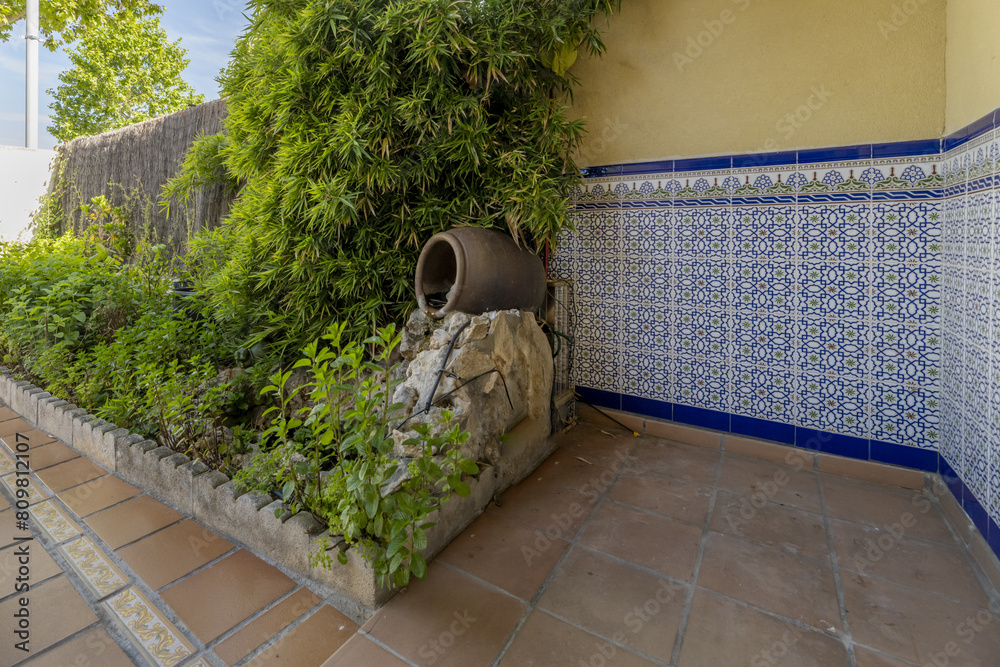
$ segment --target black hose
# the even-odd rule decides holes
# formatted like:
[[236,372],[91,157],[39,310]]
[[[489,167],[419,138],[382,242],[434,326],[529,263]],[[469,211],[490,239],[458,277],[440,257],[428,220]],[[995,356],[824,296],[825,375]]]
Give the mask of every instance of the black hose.
[[631,433],[636,437],[640,437],[640,434],[616,419],[596,406],[582,398],[579,393],[574,391],[574,394],[579,401],[582,402],[595,410],[627,431]]
[[427,413],[430,409],[433,403],[434,396],[438,388],[442,375],[457,341],[462,332],[471,324],[471,319],[468,319],[452,337],[450,341],[440,368],[438,371],[433,387],[429,395],[428,400],[423,410],[419,414]]

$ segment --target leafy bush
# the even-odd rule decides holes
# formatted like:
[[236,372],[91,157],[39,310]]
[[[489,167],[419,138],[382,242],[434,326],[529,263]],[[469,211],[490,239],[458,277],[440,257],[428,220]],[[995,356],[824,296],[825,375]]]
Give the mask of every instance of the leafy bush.
[[[348,339],[346,324],[333,324],[320,341],[311,342],[291,370],[276,373],[264,391],[277,395],[281,404],[272,408],[275,417],[263,437],[271,444],[256,456],[252,465],[240,471],[236,479],[242,486],[268,492],[277,487],[292,513],[305,507],[326,523],[332,533],[344,535],[344,547],[357,546],[364,557],[371,561],[381,583],[407,584],[411,574],[423,578],[427,564],[419,550],[427,546],[426,530],[433,525],[425,520],[452,492],[464,497],[471,492],[461,475],[479,473],[476,463],[461,457],[460,446],[469,436],[453,424],[440,435],[432,435],[427,424],[416,428],[420,438],[404,443],[421,446],[423,454],[406,463],[392,458],[391,420],[400,417],[401,405],[388,402],[396,383],[389,360],[400,339],[391,325],[360,344]],[[291,375],[296,368],[308,368],[309,382],[290,391],[285,388]],[[307,391],[309,402],[292,415],[289,406],[298,392]],[[329,556],[316,561],[330,567]],[[365,344],[375,349],[370,357]],[[344,550],[337,557],[346,563]]]
[[583,121],[567,119],[565,103],[576,80],[565,70],[579,48],[598,54],[604,49],[592,19],[613,11],[619,0],[542,0],[538,2],[426,0],[288,0],[251,2],[253,20],[220,80],[230,116],[225,120],[226,139],[208,138],[197,144],[173,192],[195,186],[221,162],[243,189],[226,224],[231,256],[206,285],[217,316],[251,323],[256,341],[268,338],[279,349],[297,349],[320,334],[332,321],[350,322],[350,335],[361,338],[377,324],[399,321],[412,304],[412,275],[420,247],[432,234],[457,225],[501,226],[530,244],[553,239],[566,222],[568,191],[578,177],[570,153],[583,135]]

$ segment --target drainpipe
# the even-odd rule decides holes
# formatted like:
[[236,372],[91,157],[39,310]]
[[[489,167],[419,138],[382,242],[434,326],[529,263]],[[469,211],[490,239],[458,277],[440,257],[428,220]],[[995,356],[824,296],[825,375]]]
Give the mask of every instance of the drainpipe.
[[37,149],[38,145],[38,59],[39,29],[39,0],[27,0],[26,11],[26,74],[25,147],[31,149]]

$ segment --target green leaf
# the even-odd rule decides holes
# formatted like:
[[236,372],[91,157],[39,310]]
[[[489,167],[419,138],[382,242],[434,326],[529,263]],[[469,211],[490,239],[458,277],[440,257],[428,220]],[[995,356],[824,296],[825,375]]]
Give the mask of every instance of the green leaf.
[[420,579],[424,579],[427,573],[427,564],[423,555],[419,552],[413,552],[410,557],[410,569],[415,576]]

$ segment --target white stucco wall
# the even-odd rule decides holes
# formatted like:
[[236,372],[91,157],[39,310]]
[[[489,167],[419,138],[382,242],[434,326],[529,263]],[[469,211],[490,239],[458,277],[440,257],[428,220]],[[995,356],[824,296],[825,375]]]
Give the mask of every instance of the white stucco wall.
[[18,147],[0,146],[0,236],[5,240],[13,240],[28,227],[31,215],[39,206],[38,199],[45,191],[49,175],[50,164],[56,152],[52,150],[34,150]]

